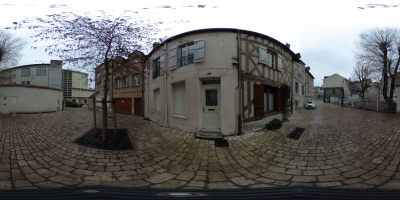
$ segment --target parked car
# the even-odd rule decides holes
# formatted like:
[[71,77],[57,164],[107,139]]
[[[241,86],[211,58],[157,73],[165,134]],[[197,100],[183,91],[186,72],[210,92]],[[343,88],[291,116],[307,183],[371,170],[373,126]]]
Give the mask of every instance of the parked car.
[[315,101],[309,101],[311,102],[307,102],[306,109],[311,108],[315,109],[316,108],[316,104]]

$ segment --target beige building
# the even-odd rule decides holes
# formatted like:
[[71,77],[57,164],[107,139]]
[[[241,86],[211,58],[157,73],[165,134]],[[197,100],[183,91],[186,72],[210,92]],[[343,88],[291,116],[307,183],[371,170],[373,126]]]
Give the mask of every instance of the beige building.
[[66,100],[73,101],[79,104],[82,104],[87,105],[89,96],[93,94],[94,90],[89,88],[88,85],[88,81],[89,81],[87,73],[65,69],[63,69],[62,72],[62,81],[63,99]]
[[304,100],[307,102],[311,101],[315,101],[316,100],[314,90],[314,79],[315,79],[313,75],[312,75],[310,71],[310,67],[306,67],[305,70],[306,71],[305,76],[306,80],[305,82],[306,86],[305,90],[306,95],[305,96],[306,99]]
[[[115,103],[115,112],[120,113],[139,116],[143,116],[143,98],[142,100],[143,88],[142,80],[143,74],[143,66],[144,54],[138,51],[132,53],[128,59],[117,58],[115,64],[122,67],[118,70],[119,67],[115,67],[114,74],[111,69],[110,71],[109,81],[108,90],[109,88],[107,100],[111,100],[111,92]],[[101,101],[104,95],[103,91],[104,89],[104,79],[103,74],[105,73],[103,65],[96,68],[96,89],[95,97],[97,101]],[[95,106],[100,109],[102,104],[98,102]],[[112,112],[110,103],[107,108]]]
[[[282,84],[295,85],[295,80],[292,83],[293,65],[302,66],[303,76],[299,78],[298,83],[304,83],[304,65],[296,54],[291,51],[289,47],[268,36],[254,32],[235,29],[225,29],[217,28],[191,31],[177,35],[168,39],[152,50],[148,56],[151,67],[146,68],[145,89],[145,117],[166,127],[170,127],[189,132],[197,133],[197,137],[203,137],[216,138],[240,133],[244,130],[249,130],[262,127],[274,118],[282,119],[282,93],[281,89]],[[242,69],[238,75],[238,67]]]
[[351,99],[351,95],[349,87],[348,80],[342,76],[339,76],[341,75],[334,73],[336,74],[334,74],[330,76],[325,76],[323,80],[323,84],[324,90],[323,89],[324,95],[324,99],[326,102],[335,103],[339,103],[341,99]]

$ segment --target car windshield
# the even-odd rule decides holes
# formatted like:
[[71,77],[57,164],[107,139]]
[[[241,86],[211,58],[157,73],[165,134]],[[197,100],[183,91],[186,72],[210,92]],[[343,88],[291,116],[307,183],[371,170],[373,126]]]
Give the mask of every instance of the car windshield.
[[103,187],[109,188],[162,190],[171,195],[202,195],[215,189],[236,189],[296,188],[339,189],[400,189],[400,139],[398,132],[400,121],[400,66],[400,27],[397,19],[400,15],[400,3],[388,0],[378,2],[318,0],[227,1],[221,0],[206,1],[194,0],[149,1],[101,0],[97,1],[1,0],[0,8],[0,192],[27,189],[34,191],[55,188],[59,191],[78,188],[76,194],[97,193]]

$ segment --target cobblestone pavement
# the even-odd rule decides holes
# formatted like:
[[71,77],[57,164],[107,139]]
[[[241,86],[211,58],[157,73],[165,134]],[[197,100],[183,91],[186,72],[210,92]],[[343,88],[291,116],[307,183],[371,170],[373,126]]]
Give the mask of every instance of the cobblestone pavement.
[[[195,139],[193,134],[161,127],[150,121],[135,116],[118,115],[119,128],[127,128],[134,144],[135,150],[113,151],[99,150],[80,146],[72,142],[91,127],[93,112],[84,108],[68,109],[60,113],[34,114],[0,115],[0,189],[23,188],[49,188],[74,186],[105,185],[135,187],[168,188],[211,188],[268,187],[288,185],[327,186],[357,188],[400,188],[400,171],[399,167],[400,155],[400,116],[395,114],[380,113],[325,104],[319,101],[316,110],[299,110],[279,131],[262,131],[229,138],[230,147],[214,147],[214,141]],[[296,127],[307,128],[299,140],[290,139],[286,137]]]

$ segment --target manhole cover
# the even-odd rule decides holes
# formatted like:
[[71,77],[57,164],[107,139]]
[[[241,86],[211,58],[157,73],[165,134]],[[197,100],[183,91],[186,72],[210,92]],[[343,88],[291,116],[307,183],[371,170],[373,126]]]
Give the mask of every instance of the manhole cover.
[[215,147],[228,147],[229,146],[229,142],[227,140],[221,139],[217,139],[219,140],[215,140]]
[[293,139],[298,140],[301,136],[302,134],[305,130],[305,128],[300,128],[296,127],[296,129],[290,133],[287,137]]

